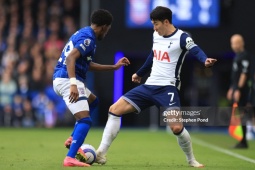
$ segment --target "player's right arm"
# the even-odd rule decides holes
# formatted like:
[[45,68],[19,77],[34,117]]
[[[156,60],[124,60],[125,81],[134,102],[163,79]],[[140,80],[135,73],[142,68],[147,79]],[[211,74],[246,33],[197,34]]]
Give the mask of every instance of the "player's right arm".
[[196,44],[194,42],[192,38],[187,35],[189,34],[184,33],[181,35],[181,39],[180,43],[182,44],[180,44],[182,49],[185,49],[189,51],[189,53],[196,57],[200,62],[204,63],[205,67],[210,67],[214,65],[214,63],[218,60],[211,58],[207,58],[207,57],[203,50]]
[[66,65],[68,73],[68,77],[69,75],[71,86],[70,84],[70,89],[69,102],[72,103],[77,101],[79,97],[79,93],[77,87],[76,81],[75,68],[75,64],[76,60],[80,57],[81,54],[77,48],[73,48],[72,50],[66,58]]
[[94,71],[104,71],[113,70],[117,70],[121,67],[123,66],[127,66],[131,63],[130,62],[126,57],[121,57],[123,58],[119,59],[117,63],[113,65],[104,65],[93,62],[90,62],[89,70]]
[[132,81],[135,83],[140,83],[143,76],[150,71],[153,63],[153,57],[154,55],[152,50],[151,53],[150,53],[142,67],[134,74],[132,76]]

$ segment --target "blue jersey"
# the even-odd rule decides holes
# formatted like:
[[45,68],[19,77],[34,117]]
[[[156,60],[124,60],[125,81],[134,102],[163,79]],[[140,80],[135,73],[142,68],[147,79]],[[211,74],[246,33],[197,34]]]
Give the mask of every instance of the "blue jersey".
[[86,76],[86,72],[88,71],[89,65],[93,58],[95,53],[96,47],[96,37],[94,32],[92,28],[88,26],[83,28],[79,30],[71,36],[69,40],[66,44],[63,50],[56,66],[55,69],[53,76],[53,80],[56,78],[69,78],[68,75],[66,64],[66,58],[74,48],[78,49],[81,55],[76,61],[75,65],[75,69],[76,79],[81,80],[79,81],[85,82]]

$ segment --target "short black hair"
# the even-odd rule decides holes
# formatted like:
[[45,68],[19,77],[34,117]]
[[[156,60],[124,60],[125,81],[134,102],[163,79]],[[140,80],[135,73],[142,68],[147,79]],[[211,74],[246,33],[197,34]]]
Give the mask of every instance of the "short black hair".
[[162,22],[166,19],[172,24],[172,12],[169,8],[161,6],[157,6],[150,14],[150,19],[153,20],[158,20]]
[[94,11],[93,12],[91,15],[91,23],[96,25],[98,26],[107,25],[107,26],[112,24],[113,18],[112,14],[107,10],[103,9],[99,9]]

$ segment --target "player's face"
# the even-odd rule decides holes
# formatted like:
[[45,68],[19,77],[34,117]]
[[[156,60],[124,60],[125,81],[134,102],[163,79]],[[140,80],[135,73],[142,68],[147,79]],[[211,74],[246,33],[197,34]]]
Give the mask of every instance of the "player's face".
[[111,25],[106,26],[108,25],[103,25],[101,28],[101,30],[97,38],[99,40],[105,39],[104,38],[110,29],[111,27]]
[[157,20],[153,20],[151,21],[153,25],[153,29],[157,32],[159,32],[157,33],[161,36],[167,36],[167,31],[165,21],[162,22],[162,21]]
[[242,37],[238,36],[233,36],[231,39],[231,46],[232,50],[236,53],[242,52],[242,51],[244,47],[244,43]]

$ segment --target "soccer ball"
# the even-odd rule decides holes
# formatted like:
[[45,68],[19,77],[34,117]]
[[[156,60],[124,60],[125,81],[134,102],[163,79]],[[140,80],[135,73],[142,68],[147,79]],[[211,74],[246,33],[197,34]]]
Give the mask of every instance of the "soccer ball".
[[[81,148],[84,152],[87,157],[87,161],[85,163],[92,165],[95,161],[96,159],[96,151],[94,147],[92,145],[88,144],[82,144]],[[82,161],[81,159],[80,161]]]

